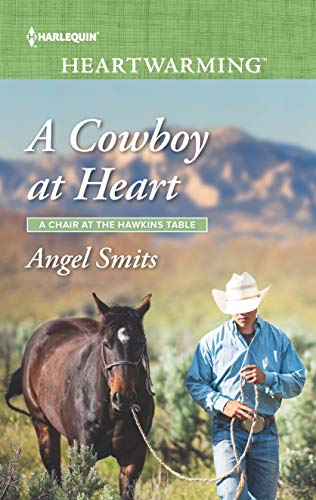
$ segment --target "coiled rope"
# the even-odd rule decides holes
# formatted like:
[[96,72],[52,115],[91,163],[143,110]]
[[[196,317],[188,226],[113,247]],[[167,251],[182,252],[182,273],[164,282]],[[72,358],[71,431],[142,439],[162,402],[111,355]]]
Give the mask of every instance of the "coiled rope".
[[[239,458],[238,455],[234,433],[234,427],[235,417],[232,418],[230,425],[230,433],[236,464],[230,471],[216,478],[194,477],[190,477],[177,472],[164,462],[153,448],[146,435],[142,427],[138,418],[137,413],[141,411],[140,405],[133,405],[131,411],[136,424],[143,439],[146,444],[148,449],[160,465],[173,475],[179,479],[191,482],[196,482],[207,483],[216,482],[224,479],[236,472],[240,475],[240,479],[236,493],[235,500],[238,500],[241,494],[247,479],[245,471],[242,468],[241,464],[247,453],[251,444],[259,403],[259,394],[258,387],[254,384],[255,394],[255,419],[252,423],[246,445],[244,451]],[[240,378],[241,403],[244,403],[244,391],[242,378]]]

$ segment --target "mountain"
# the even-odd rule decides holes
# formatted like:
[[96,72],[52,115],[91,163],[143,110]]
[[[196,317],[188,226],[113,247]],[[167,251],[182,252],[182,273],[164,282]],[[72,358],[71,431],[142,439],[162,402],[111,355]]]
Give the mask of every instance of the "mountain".
[[[76,154],[64,156],[46,154],[33,161],[18,161],[0,160],[0,193],[3,207],[30,213],[45,214],[48,209],[51,214],[77,213],[81,215],[114,216],[208,216],[211,224],[218,227],[267,232],[278,231],[281,224],[314,231],[316,224],[316,153],[291,145],[258,139],[236,128],[227,126],[210,130],[211,140],[199,159],[191,165],[185,165],[183,161],[187,154],[175,154],[169,149],[153,154],[147,148],[136,154],[129,152],[121,153],[117,150],[107,153]],[[125,178],[129,183],[146,178],[153,180],[170,179],[176,174],[181,180],[177,198],[167,202],[161,193],[154,201],[143,200],[139,201],[72,201],[78,192],[83,174],[82,167],[114,167],[113,181]],[[37,180],[46,178],[55,179],[61,174],[67,182],[63,188],[63,196],[57,201],[27,201],[27,192]],[[101,169],[94,180],[101,180]]]

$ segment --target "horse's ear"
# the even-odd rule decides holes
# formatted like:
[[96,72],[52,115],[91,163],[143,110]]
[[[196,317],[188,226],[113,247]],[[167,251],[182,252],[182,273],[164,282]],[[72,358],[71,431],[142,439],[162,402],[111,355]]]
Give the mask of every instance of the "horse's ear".
[[108,306],[100,300],[94,292],[92,294],[97,306],[98,311],[102,314],[105,315],[110,309],[110,307]]
[[143,317],[150,307],[150,302],[152,294],[148,294],[143,298],[141,302],[138,306],[137,309],[141,316],[142,317]]

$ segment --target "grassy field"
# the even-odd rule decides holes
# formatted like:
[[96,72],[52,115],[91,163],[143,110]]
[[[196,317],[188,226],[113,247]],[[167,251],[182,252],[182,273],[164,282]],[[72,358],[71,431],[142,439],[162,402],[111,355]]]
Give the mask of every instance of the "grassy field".
[[[137,304],[146,293],[153,292],[152,307],[145,319],[145,328],[148,340],[150,356],[154,363],[165,344],[176,346],[178,353],[193,353],[196,343],[203,334],[225,319],[213,302],[211,296],[211,288],[223,288],[233,272],[247,271],[255,275],[261,288],[273,283],[270,294],[262,305],[260,314],[286,331],[289,335],[313,340],[315,336],[315,277],[314,272],[316,268],[315,235],[303,235],[294,239],[269,238],[264,240],[253,236],[243,236],[228,238],[214,232],[207,235],[173,240],[143,236],[83,236],[77,235],[70,237],[50,235],[44,240],[36,235],[25,235],[19,217],[13,224],[3,226],[3,236],[6,243],[0,259],[0,289],[2,301],[0,312],[0,324],[14,327],[29,318],[36,324],[61,315],[84,314],[93,310],[92,290],[96,292],[104,301],[122,303]],[[103,246],[112,246],[117,253],[134,253],[139,247],[160,256],[158,268],[151,270],[98,270],[93,267],[85,271],[76,271],[67,277],[59,277],[51,270],[26,270],[22,267],[38,246],[44,246],[52,253],[77,253],[90,243],[97,249]],[[8,410],[1,399],[0,420],[3,445],[0,452],[0,464],[8,458],[8,443],[12,441],[22,448],[20,467],[26,481],[29,473],[36,469],[42,469],[35,433],[28,419]],[[142,477],[137,488],[138,499],[182,499],[215,498],[215,486],[180,483],[161,472],[151,457],[148,457]],[[101,476],[107,478],[112,486],[117,489],[118,467],[114,459],[109,459],[97,464]],[[191,473],[208,476],[215,474],[201,464]],[[15,356],[11,364],[12,370],[18,366],[20,360]],[[4,361],[0,360],[1,374],[4,369]]]
[[[0,423],[2,431],[0,454],[0,463],[6,463],[11,452],[11,444],[22,449],[19,464],[19,468],[22,478],[22,499],[27,499],[27,487],[30,476],[35,471],[43,471],[44,469],[40,459],[35,432],[31,423],[26,417],[15,413],[3,406],[0,413]],[[192,483],[178,480],[165,472],[148,452],[144,469],[136,489],[136,500],[188,500],[199,500],[203,498],[216,499],[216,487],[214,483]],[[101,478],[108,482],[110,486],[118,493],[118,485],[119,467],[115,459],[111,457],[97,463],[97,468]],[[215,477],[214,467],[208,467],[200,460],[188,470],[185,466],[180,469],[182,473],[191,477]],[[278,495],[278,500],[295,500],[290,491],[281,489]],[[62,465],[65,466],[65,450],[67,445],[66,440],[62,437]],[[168,464],[179,470],[179,464],[169,460]],[[15,400],[19,407],[23,407],[23,401],[21,397]],[[210,457],[212,456],[211,445],[210,446]],[[286,414],[286,408],[283,408],[283,413]],[[160,423],[154,421],[154,426]],[[287,407],[287,401],[283,405]]]

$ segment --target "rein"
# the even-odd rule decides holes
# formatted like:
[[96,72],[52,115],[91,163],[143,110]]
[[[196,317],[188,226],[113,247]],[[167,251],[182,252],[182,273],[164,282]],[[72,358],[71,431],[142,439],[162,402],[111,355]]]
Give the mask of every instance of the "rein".
[[153,385],[151,378],[150,372],[149,359],[146,344],[144,344],[143,348],[139,357],[136,361],[124,360],[119,360],[108,364],[105,359],[104,352],[103,344],[101,344],[101,357],[105,370],[109,370],[115,366],[119,366],[128,365],[137,368],[141,362],[143,358],[145,362],[146,382],[146,389],[148,393],[152,396],[154,396],[154,393],[151,388]]
[[[142,427],[137,415],[141,410],[140,406],[135,404],[130,408],[136,425],[147,447],[159,464],[163,467],[170,473],[179,479],[191,482],[199,482],[206,483],[217,482],[228,477],[236,472],[240,475],[240,480],[237,488],[236,495],[234,500],[238,500],[241,495],[247,479],[246,474],[241,465],[250,447],[256,420],[257,412],[259,404],[259,392],[258,387],[254,384],[255,398],[255,419],[252,423],[244,451],[239,457],[238,455],[234,433],[234,427],[235,417],[231,419],[230,428],[230,435],[236,462],[235,466],[226,473],[218,477],[213,478],[197,477],[190,477],[182,474],[174,470],[161,459],[150,443],[143,428]],[[240,376],[240,387],[243,403],[245,398],[242,380]]]

